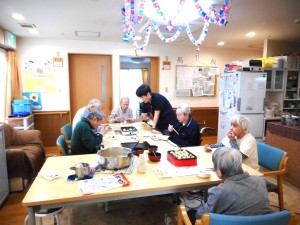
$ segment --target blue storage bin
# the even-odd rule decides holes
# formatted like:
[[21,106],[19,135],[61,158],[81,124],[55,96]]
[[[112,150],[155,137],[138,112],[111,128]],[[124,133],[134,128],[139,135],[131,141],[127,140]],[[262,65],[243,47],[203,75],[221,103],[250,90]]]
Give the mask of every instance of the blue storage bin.
[[33,102],[29,99],[16,99],[12,101],[14,102],[12,103],[17,104],[30,104]]
[[27,112],[31,114],[32,114],[32,105],[31,103],[27,104],[29,103],[23,104],[18,104],[12,103],[13,114],[14,113],[18,113]]

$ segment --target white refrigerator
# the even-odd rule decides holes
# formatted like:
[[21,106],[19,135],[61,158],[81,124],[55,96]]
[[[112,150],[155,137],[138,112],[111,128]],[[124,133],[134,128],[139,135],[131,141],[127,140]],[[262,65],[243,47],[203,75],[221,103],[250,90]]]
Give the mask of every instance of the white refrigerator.
[[255,138],[263,138],[264,108],[264,102],[266,91],[266,73],[260,72],[236,71],[234,72],[230,72],[220,75],[219,84],[219,109],[218,132],[218,143],[225,137],[231,126],[230,119],[233,115],[238,114],[242,114],[246,116],[250,119],[250,131]]

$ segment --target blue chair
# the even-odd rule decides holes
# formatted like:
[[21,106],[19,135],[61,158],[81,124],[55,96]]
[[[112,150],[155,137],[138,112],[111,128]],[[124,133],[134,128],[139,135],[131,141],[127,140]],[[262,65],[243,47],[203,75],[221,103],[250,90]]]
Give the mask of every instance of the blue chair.
[[71,147],[71,143],[72,131],[72,125],[69,123],[61,127],[61,133],[65,139],[65,140],[67,144],[69,149]]
[[[286,210],[283,211],[277,212],[269,214],[262,215],[248,216],[230,215],[216,214],[215,213],[203,214],[202,218],[196,220],[195,225],[297,225],[297,215],[293,212]],[[178,205],[178,225],[192,225],[188,217],[186,209],[183,205]]]
[[56,143],[63,155],[71,155],[71,151],[68,147],[66,142],[63,136],[64,135],[60,135],[57,139]]
[[262,171],[262,172],[265,177],[270,176],[276,177],[276,184],[267,181],[267,188],[269,192],[273,192],[277,193],[278,197],[279,206],[279,210],[283,210],[284,208],[283,193],[283,177],[284,175],[287,171],[287,164],[288,160],[287,153],[284,151],[280,149],[266,144],[261,142],[257,142],[258,160],[259,165],[263,167],[265,169],[267,169],[267,171]]

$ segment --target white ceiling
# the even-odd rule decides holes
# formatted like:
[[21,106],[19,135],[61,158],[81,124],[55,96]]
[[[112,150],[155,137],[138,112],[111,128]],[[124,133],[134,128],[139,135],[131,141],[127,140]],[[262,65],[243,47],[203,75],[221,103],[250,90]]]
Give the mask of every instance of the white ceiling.
[[[33,37],[33,35],[29,34],[27,28],[22,27],[17,23],[30,23],[35,25],[40,34],[34,37],[46,38],[65,39],[98,41],[121,42],[122,36],[122,22],[121,9],[124,3],[124,0],[0,0],[0,27],[13,33],[19,37]],[[211,46],[215,47],[217,42],[224,41],[225,45],[223,48],[255,48],[262,48],[264,39],[287,41],[296,41],[300,42],[300,24],[296,24],[293,20],[300,19],[300,0],[233,0],[231,11],[228,19],[229,21],[226,27],[220,27],[216,25],[210,25],[206,38],[202,46]],[[76,37],[75,31],[101,32],[99,37]],[[173,45],[192,45],[184,31],[177,40]],[[17,12],[22,14],[26,19],[25,21],[16,21],[10,15]],[[149,44],[162,44],[161,40],[153,33],[150,38]],[[198,37],[202,29],[202,23],[195,28],[194,36]],[[258,34],[252,39],[245,37],[245,33],[254,31]],[[219,10],[224,0],[214,0]]]

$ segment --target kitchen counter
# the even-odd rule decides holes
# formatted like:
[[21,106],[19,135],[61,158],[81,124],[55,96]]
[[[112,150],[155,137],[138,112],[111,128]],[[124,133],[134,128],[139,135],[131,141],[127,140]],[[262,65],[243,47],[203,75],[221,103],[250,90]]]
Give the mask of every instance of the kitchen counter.
[[299,177],[300,169],[300,164],[298,161],[300,157],[300,126],[292,126],[284,125],[280,122],[269,122],[267,127],[266,138],[266,143],[270,145],[281,149],[287,152],[289,158],[288,165],[288,170],[286,175],[284,179],[296,186],[300,188],[300,175]]

